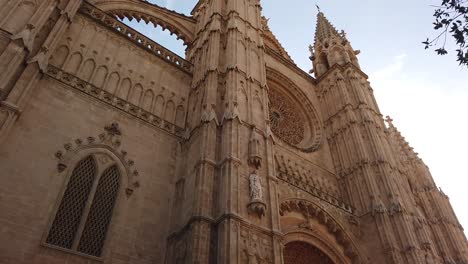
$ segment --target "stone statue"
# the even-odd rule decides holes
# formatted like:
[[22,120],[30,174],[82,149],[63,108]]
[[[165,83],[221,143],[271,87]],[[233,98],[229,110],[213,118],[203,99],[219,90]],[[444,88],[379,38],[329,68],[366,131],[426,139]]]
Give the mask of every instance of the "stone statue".
[[263,197],[261,182],[261,179],[255,172],[251,174],[249,178],[250,188],[250,195],[251,201],[261,201]]

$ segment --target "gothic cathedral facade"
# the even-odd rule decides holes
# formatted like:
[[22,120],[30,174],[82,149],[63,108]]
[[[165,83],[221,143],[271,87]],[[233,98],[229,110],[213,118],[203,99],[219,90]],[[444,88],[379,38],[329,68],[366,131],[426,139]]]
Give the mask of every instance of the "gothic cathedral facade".
[[[225,264],[301,264],[312,263],[347,264],[468,264],[468,243],[447,196],[437,188],[427,167],[405,140],[389,118],[385,120],[380,112],[367,76],[359,66],[358,54],[344,34],[336,30],[321,11],[318,15],[315,42],[310,48],[313,71],[307,73],[298,68],[270,30],[266,19],[262,17],[260,0],[200,0],[189,17],[141,0],[0,0],[0,264],[103,263],[128,264]],[[123,18],[141,20],[169,30],[186,44],[186,57],[182,58],[122,22]]]

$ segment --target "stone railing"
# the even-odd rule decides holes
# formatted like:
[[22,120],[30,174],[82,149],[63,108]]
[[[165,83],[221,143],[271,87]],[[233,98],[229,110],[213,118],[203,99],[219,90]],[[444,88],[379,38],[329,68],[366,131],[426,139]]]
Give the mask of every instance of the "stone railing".
[[137,31],[129,27],[123,23],[119,21],[114,17],[95,7],[85,2],[80,9],[81,13],[86,15],[101,24],[109,28],[113,31],[129,39],[137,45],[143,48],[153,54],[161,58],[168,63],[172,64],[188,73],[192,73],[192,64],[184,59],[165,48]]
[[145,110],[140,107],[133,104],[89,83],[80,79],[79,78],[56,67],[49,64],[48,69],[46,74],[52,78],[78,90],[96,99],[114,107],[131,115],[132,116],[153,126],[161,129],[180,138],[184,138],[184,128],[179,127],[159,117],[152,113]]

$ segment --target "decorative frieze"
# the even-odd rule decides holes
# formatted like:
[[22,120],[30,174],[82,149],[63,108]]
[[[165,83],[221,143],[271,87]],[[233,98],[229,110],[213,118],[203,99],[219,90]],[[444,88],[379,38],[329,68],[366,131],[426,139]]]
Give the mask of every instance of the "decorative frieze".
[[58,81],[66,84],[100,101],[117,108],[151,125],[159,128],[169,133],[182,138],[184,137],[184,128],[176,126],[176,125],[169,122],[156,115],[141,108],[102,89],[97,87],[92,84],[82,80],[77,77],[49,64],[47,75]]
[[320,179],[323,183],[319,185],[319,178],[311,175],[312,171],[319,169],[317,168],[306,168],[307,166],[297,164],[297,162],[291,163],[288,157],[280,154],[275,155],[277,173],[277,177],[287,183],[305,192],[349,213],[354,213],[354,210],[351,205],[347,204],[338,197],[339,191],[335,188],[331,187],[333,184],[324,179]]

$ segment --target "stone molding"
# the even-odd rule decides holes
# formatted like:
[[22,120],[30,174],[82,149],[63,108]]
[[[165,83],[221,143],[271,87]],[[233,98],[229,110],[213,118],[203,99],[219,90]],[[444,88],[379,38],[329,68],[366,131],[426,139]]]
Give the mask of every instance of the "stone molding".
[[159,26],[175,35],[180,39],[184,41],[184,45],[189,45],[195,37],[194,35],[196,23],[196,21],[193,17],[187,16],[157,5],[146,1],[133,0],[131,1],[105,1],[97,2],[96,5],[99,9],[117,16],[122,19],[126,17],[130,19],[136,18],[138,21],[143,20],[147,23],[152,22],[155,27]]
[[[102,149],[110,151],[125,169],[124,177],[126,174],[127,182],[127,187],[125,191],[128,198],[133,194],[134,190],[140,186],[138,179],[139,173],[137,169],[135,169],[135,163],[132,159],[128,158],[127,151],[121,149],[121,136],[122,132],[117,122],[112,124],[105,126],[103,133],[99,134],[98,137],[89,136],[85,139],[77,138],[73,142],[65,143],[62,150],[58,150],[55,154],[57,161],[58,159],[57,170],[60,174],[68,169],[66,168],[71,168],[70,164],[75,156],[90,150],[96,150],[90,153],[96,155],[98,155],[100,149]],[[101,157],[105,158],[107,155]]]
[[312,131],[310,131],[311,135],[307,142],[307,146],[304,148],[292,145],[291,146],[299,150],[307,152],[312,152],[317,151],[320,147],[322,143],[323,133],[323,125],[316,110],[306,94],[291,80],[276,70],[269,68],[266,69],[267,74],[267,78],[268,82],[273,82],[279,84],[279,88],[283,87],[287,87],[287,91],[281,91],[286,92],[294,97],[295,101],[302,103],[300,106],[306,114],[311,126]]
[[49,64],[48,70],[46,74],[50,77],[88,95],[101,102],[105,103],[114,107],[154,127],[156,127],[168,133],[181,139],[184,138],[184,128],[176,126],[176,125],[164,120],[160,117],[141,108],[106,91],[80,79],[79,78],[56,67]]
[[110,29],[114,32],[130,40],[138,46],[141,47],[166,62],[177,67],[187,73],[191,74],[194,66],[189,62],[143,35],[127,26],[123,23],[117,20],[112,16],[85,2],[79,11],[94,20]]
[[[290,164],[288,160],[283,155],[275,154],[275,159],[277,170],[277,178],[307,193],[333,206],[350,214],[354,214],[355,212],[354,208],[340,199],[330,194],[330,191],[324,191],[322,187],[316,186],[313,182],[308,179],[307,172],[302,166],[296,163]],[[304,175],[300,174],[307,173]]]
[[346,233],[344,228],[330,215],[324,210],[320,207],[316,205],[311,202],[304,200],[293,199],[284,201],[280,205],[280,215],[283,216],[289,212],[298,212],[302,214],[306,219],[317,219],[319,223],[325,226],[330,234],[331,234],[336,238],[336,242],[342,246],[344,250],[346,256],[352,260],[352,263],[362,263],[359,256],[357,248],[354,244],[351,238]]

